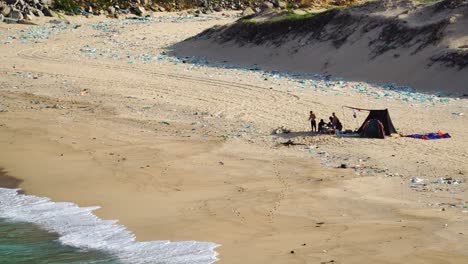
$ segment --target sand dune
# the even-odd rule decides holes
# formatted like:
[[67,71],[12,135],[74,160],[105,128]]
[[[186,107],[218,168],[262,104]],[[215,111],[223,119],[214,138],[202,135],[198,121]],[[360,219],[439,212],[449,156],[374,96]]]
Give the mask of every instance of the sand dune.
[[173,47],[174,53],[180,56],[193,56],[204,57],[211,61],[226,62],[246,66],[255,65],[266,70],[276,70],[306,73],[320,73],[344,78],[348,80],[387,83],[397,82],[403,85],[408,85],[420,91],[431,92],[441,92],[459,96],[468,93],[466,85],[468,81],[468,16],[468,2],[448,0],[440,2],[425,4],[409,1],[373,1],[363,5],[344,9],[322,12],[314,16],[307,15],[282,20],[283,14],[261,13],[256,16],[241,19],[232,24],[212,28]]

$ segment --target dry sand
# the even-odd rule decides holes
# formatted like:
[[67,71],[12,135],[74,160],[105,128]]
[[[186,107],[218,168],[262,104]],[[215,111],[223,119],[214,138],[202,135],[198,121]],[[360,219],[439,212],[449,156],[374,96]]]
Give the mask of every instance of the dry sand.
[[[20,187],[30,194],[50,197],[56,201],[72,201],[82,206],[97,205],[103,207],[95,213],[105,219],[117,219],[135,233],[139,240],[195,240],[219,243],[220,263],[402,263],[466,263],[468,240],[466,177],[467,172],[466,115],[453,115],[467,110],[466,99],[429,103],[406,102],[395,98],[375,98],[362,94],[331,88],[331,92],[295,88],[296,82],[290,79],[267,80],[257,72],[194,66],[165,59],[147,61],[133,57],[137,54],[157,54],[167,47],[216,24],[233,22],[232,18],[202,21],[189,20],[176,23],[170,20],[129,25],[106,21],[110,28],[91,27],[88,20],[76,18],[71,21],[82,26],[75,29],[72,25],[46,39],[21,43],[20,35],[29,32],[27,26],[0,24],[2,42],[0,52],[0,108],[8,111],[0,112],[0,165],[10,175],[22,180]],[[342,105],[389,108],[395,124],[403,133],[426,132],[441,129],[452,134],[451,140],[427,141],[404,138],[390,138],[382,140],[336,138],[331,136],[312,136],[308,134],[307,112],[313,108],[322,119],[334,110],[350,129],[358,123],[340,109]],[[410,188],[409,178],[421,177],[428,183],[440,177],[452,177],[463,181],[460,185],[431,184]],[[317,147],[328,154],[319,154],[302,146],[280,147],[275,144],[286,141],[285,137]],[[292,129],[293,133],[281,136],[270,136],[271,130],[282,125]],[[332,168],[344,163],[357,168],[348,170],[323,167],[320,162]],[[116,53],[121,58],[107,58]],[[358,114],[361,121],[365,114]]]

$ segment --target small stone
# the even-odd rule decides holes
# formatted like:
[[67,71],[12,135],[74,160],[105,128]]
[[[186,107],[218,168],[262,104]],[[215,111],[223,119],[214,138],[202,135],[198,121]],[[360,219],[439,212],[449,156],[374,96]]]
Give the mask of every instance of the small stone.
[[296,251],[292,250],[291,249],[290,254],[294,254],[295,252]]

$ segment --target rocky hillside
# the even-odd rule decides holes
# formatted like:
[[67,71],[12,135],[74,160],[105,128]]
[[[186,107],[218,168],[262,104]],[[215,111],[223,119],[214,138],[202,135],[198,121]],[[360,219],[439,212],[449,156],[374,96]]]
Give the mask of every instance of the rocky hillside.
[[[212,28],[174,47],[176,54],[187,56],[201,56],[218,60],[262,65],[267,68],[323,73],[343,76],[355,79],[384,82],[396,82],[413,85],[423,90],[447,90],[468,92],[466,85],[468,81],[468,0],[447,0],[423,4],[411,1],[386,0],[371,2],[358,6],[315,13],[298,13],[265,11],[259,14],[245,17],[230,25]],[[256,56],[242,59],[241,53],[255,52]]]
[[63,12],[67,15],[83,15],[87,16],[96,15],[106,15],[113,18],[118,18],[119,15],[134,14],[140,16],[144,16],[151,12],[177,11],[191,9],[196,14],[205,13],[220,12],[224,10],[245,10],[247,14],[252,14],[260,12],[264,8],[291,9],[309,6],[339,6],[348,5],[355,2],[355,0],[284,0],[270,0],[266,1],[262,0],[116,0],[112,1],[106,0],[0,0],[0,22],[4,20],[11,22],[27,20],[31,20],[35,17],[48,16],[55,16],[55,11]]

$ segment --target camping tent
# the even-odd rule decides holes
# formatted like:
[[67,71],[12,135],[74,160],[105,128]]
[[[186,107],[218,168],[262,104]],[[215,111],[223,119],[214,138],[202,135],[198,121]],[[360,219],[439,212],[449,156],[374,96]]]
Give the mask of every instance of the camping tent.
[[383,125],[379,120],[375,119],[371,119],[369,120],[363,124],[361,133],[360,134],[361,137],[370,138],[381,138],[381,139],[385,138],[384,126]]
[[369,111],[369,114],[366,119],[358,130],[357,133],[362,133],[363,130],[368,121],[374,119],[379,121],[382,123],[384,131],[387,136],[393,133],[397,133],[395,128],[394,127],[388,111],[388,109],[381,110],[365,109],[358,108],[352,107],[347,107],[355,110],[362,111]]

